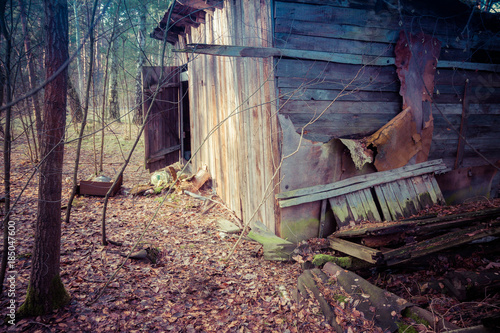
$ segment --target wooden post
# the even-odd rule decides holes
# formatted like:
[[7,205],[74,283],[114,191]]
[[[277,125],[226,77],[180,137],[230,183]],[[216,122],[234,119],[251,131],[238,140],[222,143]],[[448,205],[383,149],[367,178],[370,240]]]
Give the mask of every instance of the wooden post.
[[462,166],[463,160],[465,142],[465,138],[467,129],[467,121],[469,114],[469,99],[470,85],[468,81],[465,84],[463,101],[462,110],[461,121],[456,158],[454,166],[454,169],[458,169]]

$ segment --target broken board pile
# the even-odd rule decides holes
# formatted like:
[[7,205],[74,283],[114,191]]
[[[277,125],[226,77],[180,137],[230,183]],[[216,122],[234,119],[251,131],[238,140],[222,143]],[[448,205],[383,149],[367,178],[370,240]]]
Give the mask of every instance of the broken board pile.
[[351,178],[331,184],[317,186],[285,192],[277,195],[281,208],[319,200],[323,201],[320,222],[320,238],[325,221],[325,212],[328,202],[332,210],[337,224],[337,232],[328,237],[331,248],[373,264],[382,265],[393,265],[401,263],[454,246],[463,244],[489,236],[500,234],[500,209],[492,209],[475,212],[445,216],[431,216],[415,218],[410,217],[435,204],[444,205],[445,201],[434,176],[434,172],[443,172],[447,169],[440,159],[390,170]]
[[434,177],[435,172],[445,171],[446,167],[441,160],[437,160],[406,166],[388,171],[374,173],[350,178],[330,184],[311,187],[284,192],[277,195],[280,200],[279,204],[282,208],[309,202],[328,200],[334,213],[338,230],[347,227],[352,227],[364,220],[369,221],[392,221],[411,216],[425,208],[437,204],[444,204],[445,201]]

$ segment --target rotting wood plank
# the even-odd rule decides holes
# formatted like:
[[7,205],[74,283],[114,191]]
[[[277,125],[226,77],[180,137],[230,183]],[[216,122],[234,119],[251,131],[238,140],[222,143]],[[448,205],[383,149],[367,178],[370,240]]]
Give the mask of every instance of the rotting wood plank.
[[440,251],[448,248],[465,244],[477,239],[480,239],[489,236],[500,234],[500,222],[496,222],[493,227],[486,228],[483,226],[475,226],[448,233],[444,235],[420,242],[414,245],[410,245],[383,253],[383,261],[389,266],[406,262],[419,257]]
[[433,188],[433,192],[436,194],[437,200],[436,202],[439,204],[444,205],[446,204],[446,202],[438,184],[435,178],[434,174],[428,174],[427,176],[430,180],[430,182]]
[[379,184],[378,186],[374,186],[375,194],[376,192],[376,197],[378,200],[382,213],[382,218],[386,221],[392,220],[394,219],[391,214],[387,200],[386,200],[384,192],[380,186]]
[[435,191],[430,179],[430,175],[426,174],[424,175],[422,175],[423,183],[427,189],[427,194],[428,192],[431,199],[431,201],[435,203],[438,202],[439,202],[438,197],[438,196]]
[[379,236],[408,231],[409,230],[414,234],[422,234],[425,227],[429,230],[436,229],[441,229],[445,228],[447,223],[451,227],[457,226],[466,223],[471,223],[480,222],[500,216],[500,208],[492,208],[479,211],[448,215],[444,216],[436,216],[425,218],[417,218],[404,220],[397,222],[393,222],[388,225],[369,226],[360,228],[338,231],[333,234],[334,237],[360,237],[365,235],[374,236]]
[[372,194],[371,189],[367,189],[360,191],[360,196],[364,196],[365,200],[364,198],[363,204],[367,213],[367,216],[368,220],[373,221],[382,221],[381,217],[379,213]]
[[323,200],[321,203],[320,221],[319,226],[318,238],[324,238],[324,232],[326,221],[326,211],[328,200]]
[[[284,199],[279,202],[280,207],[288,207],[304,203],[317,201],[330,198],[331,197],[342,195],[350,192],[364,189],[399,179],[406,178],[425,173],[434,172],[436,168],[432,167],[428,167],[420,170],[410,171],[400,173],[396,173],[393,175],[387,175],[387,177],[382,177],[374,179],[372,175],[371,180],[360,182],[356,180],[353,180],[354,184],[349,186],[339,186],[335,189],[321,192],[315,192],[311,194],[299,196],[296,195],[289,199]],[[346,180],[353,179],[358,177],[357,176]],[[444,164],[442,170],[446,169]],[[378,175],[380,173],[374,173],[373,175]],[[358,176],[362,178],[366,176]],[[337,182],[336,184],[341,182]],[[432,186],[430,186],[433,190]]]
[[419,212],[422,208],[423,206],[421,205],[420,198],[420,193],[416,191],[416,190],[412,181],[412,178],[408,178],[400,181],[399,180],[400,186],[405,186],[408,191],[410,195],[410,199],[412,199],[413,204],[416,210],[416,212]]
[[338,228],[339,227],[349,226],[351,220],[355,220],[348,205],[345,196],[339,196],[337,197],[329,198],[330,205],[334,214],[336,220]]
[[339,251],[352,256],[363,260],[370,263],[375,264],[380,263],[380,259],[382,258],[382,252],[371,248],[348,241],[342,239],[330,237],[328,238],[330,246],[333,250]]
[[352,213],[353,219],[356,222],[362,220],[367,220],[367,216],[366,216],[364,208],[358,194],[359,191],[355,191],[357,192],[349,193],[344,195],[346,199],[350,209]]
[[396,195],[391,187],[387,184],[380,184],[379,187],[383,193],[391,216],[390,220],[397,220],[403,217],[404,216],[402,207],[400,205]]
[[417,194],[418,192],[419,198],[420,208],[423,209],[427,208],[433,205],[436,201],[433,202],[431,197],[429,193],[427,192],[427,188],[422,177],[423,176],[415,176],[417,177],[412,177],[410,180],[416,192]]
[[296,197],[329,191],[349,186],[360,183],[380,179],[382,184],[399,179],[404,178],[417,176],[432,172],[445,171],[446,167],[441,159],[437,159],[435,160],[429,161],[418,164],[404,166],[400,168],[382,172],[378,172],[345,179],[334,183],[314,186],[283,192],[276,195],[276,198],[281,199]]
[[412,198],[408,189],[404,183],[403,184],[404,180],[398,180],[388,184],[388,186],[392,188],[395,194],[400,206],[403,211],[403,216],[407,217],[417,213],[417,210],[414,204],[413,198]]

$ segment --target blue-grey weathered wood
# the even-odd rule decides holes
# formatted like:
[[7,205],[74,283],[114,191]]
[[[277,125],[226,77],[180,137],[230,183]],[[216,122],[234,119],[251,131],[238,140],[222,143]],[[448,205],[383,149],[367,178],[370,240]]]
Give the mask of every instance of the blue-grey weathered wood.
[[404,166],[403,167],[387,171],[380,172],[349,178],[344,180],[329,184],[315,186],[283,192],[276,195],[276,199],[283,199],[309,195],[317,193],[325,192],[350,186],[356,184],[377,180],[381,184],[396,180],[398,179],[411,177],[424,174],[431,172],[435,172],[445,170],[446,166],[442,164],[442,160],[438,159],[417,164]]

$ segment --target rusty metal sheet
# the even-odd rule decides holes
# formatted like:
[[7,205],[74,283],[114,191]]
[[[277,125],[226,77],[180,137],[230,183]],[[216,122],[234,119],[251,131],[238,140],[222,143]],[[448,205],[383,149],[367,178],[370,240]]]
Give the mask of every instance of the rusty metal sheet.
[[433,128],[433,121],[431,104],[431,95],[434,89],[434,77],[441,45],[440,41],[430,36],[423,34],[412,35],[401,32],[400,37],[395,49],[396,57],[395,63],[397,67],[398,76],[401,82],[400,94],[403,98],[403,107],[404,111],[399,114],[378,131],[366,139],[367,144],[375,147],[377,152],[374,164],[378,171],[388,170],[400,167],[409,163],[413,164],[427,161],[432,140]]

